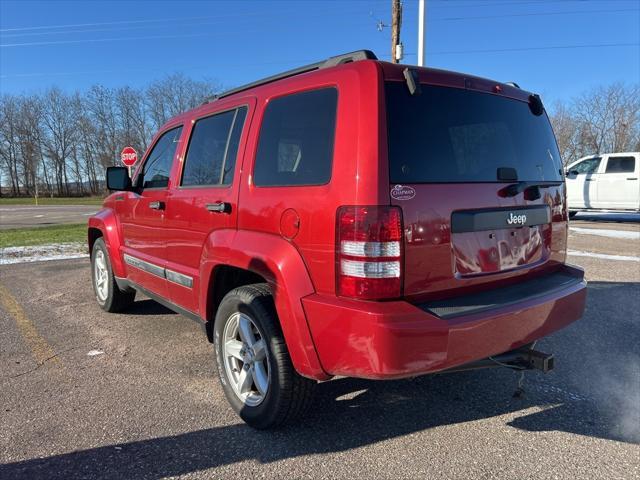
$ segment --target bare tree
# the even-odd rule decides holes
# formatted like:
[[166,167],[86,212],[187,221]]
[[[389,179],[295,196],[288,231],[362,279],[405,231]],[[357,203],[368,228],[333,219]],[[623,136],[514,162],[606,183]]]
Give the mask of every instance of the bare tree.
[[19,111],[19,101],[16,96],[6,95],[1,98],[0,111],[0,159],[3,169],[9,178],[12,195],[20,195],[20,181],[18,168],[19,154],[19,131],[18,127]]
[[586,155],[610,152],[635,151],[640,150],[640,89],[638,85],[627,86],[617,83],[606,87],[600,87],[581,95],[570,102],[560,102],[554,106],[551,118],[564,161],[569,162]]
[[102,168],[114,165],[116,160],[119,146],[117,116],[115,97],[113,90],[100,86],[94,86],[88,91],[85,104],[88,110],[89,117],[95,128],[95,133],[94,144],[96,148],[96,158]]
[[[19,140],[18,144],[20,155],[19,163],[21,168],[21,174],[27,195],[33,195],[40,180],[38,172],[44,165],[42,120],[42,104],[40,98],[36,96],[21,97],[19,104],[18,132]],[[49,184],[46,168],[42,169],[45,176],[45,184]]]
[[44,149],[50,161],[50,166],[54,174],[58,195],[70,195],[70,186],[67,163],[73,151],[77,137],[72,99],[57,88],[52,88],[45,95],[43,99],[43,113],[42,117],[45,134]]
[[190,79],[182,74],[176,73],[158,81],[152,83],[148,88],[146,92],[147,102],[147,107],[155,128],[156,129],[163,125],[170,118],[202,104],[204,99],[214,94],[218,89],[217,85],[209,81],[197,81]]
[[129,87],[124,87],[116,90],[116,101],[120,130],[120,141],[122,146],[132,146],[139,152],[144,152],[153,134],[146,108],[145,100],[145,96],[143,92]]

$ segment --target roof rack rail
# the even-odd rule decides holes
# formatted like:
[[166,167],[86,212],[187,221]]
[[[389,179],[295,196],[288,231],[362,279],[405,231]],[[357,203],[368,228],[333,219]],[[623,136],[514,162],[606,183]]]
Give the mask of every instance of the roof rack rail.
[[325,68],[333,67],[339,65],[368,59],[377,60],[376,54],[369,50],[360,50],[332,57],[326,60],[303,66],[274,75],[239,87],[234,88],[207,98],[202,104],[206,104],[225,97],[256,87],[262,85],[270,83],[304,73]]

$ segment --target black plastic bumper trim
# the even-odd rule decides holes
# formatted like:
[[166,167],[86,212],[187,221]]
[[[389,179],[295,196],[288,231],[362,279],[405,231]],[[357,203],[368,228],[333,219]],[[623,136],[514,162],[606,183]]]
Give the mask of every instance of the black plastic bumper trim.
[[500,308],[540,297],[572,287],[581,283],[586,286],[586,282],[579,276],[573,275],[565,270],[562,270],[551,274],[524,281],[517,284],[454,298],[426,302],[416,306],[422,310],[443,319],[449,319],[478,313]]

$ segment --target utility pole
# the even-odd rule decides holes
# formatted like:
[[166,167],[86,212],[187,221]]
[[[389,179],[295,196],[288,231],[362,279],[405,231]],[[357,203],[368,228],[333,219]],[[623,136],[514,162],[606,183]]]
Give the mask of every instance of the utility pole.
[[398,45],[401,45],[400,38],[400,34],[402,15],[402,6],[400,0],[392,0],[392,4],[391,45],[391,59],[392,63],[397,63],[402,55],[398,55],[399,51]]
[[418,66],[426,66],[426,51],[425,47],[426,41],[426,0],[419,0],[418,31]]

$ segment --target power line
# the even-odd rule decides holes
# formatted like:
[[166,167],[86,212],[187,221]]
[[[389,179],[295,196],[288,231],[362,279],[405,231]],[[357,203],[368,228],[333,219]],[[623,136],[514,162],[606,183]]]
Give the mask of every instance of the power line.
[[430,55],[458,54],[473,53],[483,53],[506,52],[532,51],[539,50],[573,49],[580,48],[594,48],[617,47],[627,47],[632,46],[639,47],[640,43],[612,43],[610,44],[589,44],[567,45],[562,45],[538,47],[505,48],[497,49],[458,50],[433,52],[430,52]]
[[620,9],[588,10],[574,11],[552,12],[519,13],[511,14],[488,15],[484,16],[471,16],[451,17],[447,17],[437,20],[445,20],[449,21],[454,20],[489,19],[494,18],[517,17],[540,16],[551,16],[556,15],[577,14],[602,13],[638,12],[640,12],[640,9],[632,8],[634,9]]
[[[96,28],[76,30],[65,30],[46,32],[35,32],[11,34],[0,34],[0,38],[5,39],[10,38],[34,36],[43,36],[56,35],[75,34],[105,32],[114,32],[143,29],[156,28],[165,28],[161,25],[139,25],[120,28]],[[223,24],[229,23],[227,20],[215,21],[204,21],[204,17],[201,21],[194,21],[198,23],[173,24],[171,28],[180,27],[201,26]]]
[[138,37],[122,37],[112,38],[92,39],[72,40],[50,41],[24,43],[8,44],[0,44],[0,48],[31,46],[59,45],[66,44],[97,43],[116,41],[129,41],[155,39],[194,38],[219,34],[221,32],[210,32],[206,33],[191,34],[169,35],[144,36]]
[[[70,28],[94,26],[118,25],[127,24],[152,23],[161,22],[174,21],[179,19],[153,19],[151,20],[131,20],[127,21],[105,22],[88,23],[78,24],[47,25],[27,27],[23,27],[0,29],[0,32],[35,30],[47,29]],[[189,20],[208,19],[213,17],[188,17],[179,20]]]
[[[62,40],[46,40],[30,42],[16,43],[6,43],[0,44],[0,48],[39,46],[64,45],[91,43],[100,43],[116,41],[129,41],[155,39],[191,38],[205,36],[224,36],[230,34],[229,30],[225,31],[217,28],[215,31],[211,31],[200,33],[165,35],[151,35],[131,37],[90,38]],[[306,18],[318,18],[326,16],[324,12],[314,12],[306,16]],[[201,23],[203,24],[181,25],[175,27],[181,27],[204,26],[218,23]],[[345,17],[339,17],[338,21],[347,20],[352,25],[361,24],[352,21]],[[225,24],[233,30],[237,26],[237,21],[233,25]]]
[[[556,4],[562,4],[566,5],[572,3],[586,4],[590,2],[602,3],[604,2],[609,3],[612,1],[622,2],[627,1],[636,1],[634,0],[554,0],[544,1],[540,0],[526,1],[505,1],[485,3],[479,3],[475,0],[458,0],[461,1],[471,2],[466,4],[454,3],[450,0],[443,2],[438,2],[438,4],[430,6],[430,8],[464,8],[473,7],[496,6],[514,5],[518,6],[531,5],[544,6]],[[414,2],[418,0],[403,0],[406,2]],[[446,5],[442,3],[447,3]]]
[[[43,25],[27,27],[20,27],[0,29],[0,33],[36,30],[46,30],[72,28],[113,26],[126,25],[134,25],[154,23],[162,23],[169,22],[173,24],[180,22],[203,20],[228,19],[229,18],[253,16],[265,16],[262,12],[249,11],[247,12],[241,12],[207,16],[182,17],[174,18],[128,20],[105,22],[98,22],[71,24]],[[326,13],[326,8],[322,7],[315,11],[311,11],[311,13]],[[346,13],[357,13],[363,11],[359,9]],[[281,15],[278,11],[271,10],[271,13]],[[18,34],[3,35],[6,36],[18,36]],[[305,14],[310,12],[310,9],[305,9]],[[37,33],[30,33],[27,35],[34,35]],[[53,34],[59,32],[47,32]]]
[[[220,20],[220,19],[238,16],[244,18],[254,15],[263,15],[256,12],[248,12],[235,15],[192,17],[186,17],[178,19],[163,19],[92,23],[69,25],[54,25],[0,30],[0,32],[14,30],[40,29],[74,27],[131,24],[164,22],[168,21],[177,22],[212,19]],[[437,18],[431,20],[431,22],[468,20],[513,17],[546,16],[574,14],[605,13],[636,12],[640,12],[639,9],[608,9],[604,10],[589,10],[554,12],[539,12],[506,14],[479,16],[464,16]],[[141,27],[72,30],[47,32],[36,32],[0,35],[5,39],[11,37],[35,36],[69,34],[125,31],[140,28],[155,28],[154,24]],[[55,45],[57,41],[46,41],[32,42],[0,45],[5,47],[48,45]],[[227,22],[223,20],[222,22],[204,22],[193,24],[174,25],[175,27],[202,26],[214,25]],[[74,43],[81,43],[85,41],[68,41],[59,41],[59,44]],[[572,1],[589,1],[587,0],[568,0]],[[357,10],[349,13],[357,14]],[[519,2],[515,4],[525,4]],[[478,6],[482,4],[473,4]]]
[[[535,50],[552,50],[563,49],[586,48],[623,47],[635,46],[640,48],[640,43],[618,43],[616,44],[564,45],[541,47],[526,47],[506,49],[459,50],[449,51],[430,52],[430,55],[439,55],[473,53],[490,53],[513,52]],[[82,75],[100,73],[112,73],[124,71],[131,72],[160,71],[165,72],[167,68],[161,67],[133,68],[125,67],[116,69],[77,71],[55,72],[46,72],[24,73],[8,75],[0,75],[0,79],[13,78],[22,78],[44,76]],[[303,64],[310,63],[317,60],[308,58],[307,59],[267,62],[252,62],[254,66]],[[188,70],[208,68],[212,68],[212,65],[177,65],[173,67],[177,70]],[[239,64],[223,64],[222,67],[227,68],[235,68],[247,65],[244,62]],[[391,54],[381,55],[382,58],[390,58]],[[415,56],[415,53],[405,53],[405,56]]]

